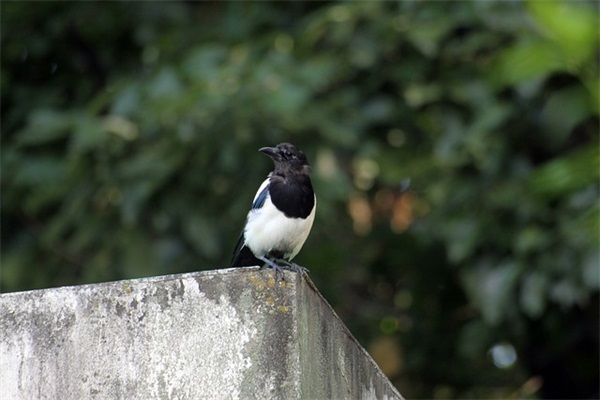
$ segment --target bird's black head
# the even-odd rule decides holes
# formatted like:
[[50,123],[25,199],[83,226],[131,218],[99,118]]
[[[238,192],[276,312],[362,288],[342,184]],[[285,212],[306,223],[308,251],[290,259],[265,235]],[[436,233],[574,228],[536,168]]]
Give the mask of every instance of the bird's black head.
[[259,151],[269,156],[274,161],[276,170],[281,169],[291,172],[304,173],[308,174],[310,171],[310,167],[305,154],[293,145],[289,143],[281,143],[274,147],[264,147],[259,149]]

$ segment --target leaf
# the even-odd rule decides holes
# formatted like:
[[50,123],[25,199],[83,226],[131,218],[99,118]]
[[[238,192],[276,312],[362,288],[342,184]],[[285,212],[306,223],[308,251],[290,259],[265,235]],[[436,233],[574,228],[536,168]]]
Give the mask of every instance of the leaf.
[[137,84],[131,84],[126,86],[117,94],[112,102],[110,109],[110,114],[126,116],[131,116],[140,111],[140,91]]
[[544,312],[546,304],[546,297],[549,285],[549,275],[536,272],[533,272],[528,274],[523,278],[520,293],[520,303],[523,310],[526,314],[533,318],[539,318]]
[[461,274],[461,279],[472,302],[481,310],[484,319],[488,324],[496,325],[502,322],[509,307],[509,303],[512,298],[519,273],[519,268],[515,261],[510,260],[494,267],[490,261],[483,261],[479,265],[472,268],[465,269]]
[[321,90],[329,84],[335,78],[336,68],[337,66],[334,60],[324,57],[317,57],[319,58],[310,59],[304,62],[301,68],[297,72],[302,82],[312,90]]
[[[128,140],[132,140],[138,137],[139,133],[139,129],[137,125],[130,120],[126,118],[116,115],[107,115],[102,121],[102,125],[104,129],[107,133],[111,133],[116,135],[124,139]],[[107,137],[104,134],[103,137]]]
[[14,182],[17,184],[31,187],[40,186],[48,186],[63,181],[66,175],[66,164],[65,160],[57,156],[38,156],[34,157],[27,157],[23,158],[14,176]]
[[532,40],[530,41],[520,41],[516,44],[500,53],[492,63],[488,77],[493,86],[500,87],[511,85],[536,78],[542,78],[555,71],[564,69],[566,66],[557,48],[551,42],[540,40]]
[[481,230],[477,220],[464,218],[455,221],[449,224],[446,230],[447,241],[448,245],[448,258],[452,263],[457,264],[471,256],[478,243],[480,242],[481,234],[480,236]]
[[108,135],[100,120],[88,115],[83,114],[75,118],[75,124],[70,143],[70,150],[71,150],[77,153],[82,153],[91,150],[97,149],[100,145],[108,136]]
[[584,214],[579,222],[581,229],[589,235],[595,243],[600,243],[600,207],[597,202],[591,209]]
[[539,167],[534,171],[529,180],[529,186],[534,192],[547,197],[554,197],[571,192],[597,182],[600,176],[600,151],[597,143],[592,143],[577,151],[575,151],[562,158],[555,159]]
[[559,225],[561,241],[568,247],[583,249],[587,248],[598,245],[600,237],[598,214],[599,207],[598,200],[598,188],[591,185],[587,188],[576,192],[573,195],[569,196],[568,207],[559,217],[560,225]]
[[587,298],[587,294],[585,290],[574,282],[569,278],[565,278],[552,286],[550,290],[550,298],[566,308],[577,304],[584,304]]
[[180,96],[183,90],[183,86],[181,83],[177,74],[173,68],[167,66],[162,69],[154,79],[150,81],[148,88],[148,92],[151,98],[155,100],[165,100],[172,99],[178,96]]
[[294,117],[301,114],[302,108],[308,100],[310,94],[305,86],[296,82],[290,80],[281,81],[278,86],[272,90],[264,100],[270,111],[271,111],[276,115],[280,115],[284,116],[289,115]]
[[598,290],[600,287],[600,250],[598,247],[594,247],[589,253],[584,256],[582,268],[582,280],[585,286],[593,290]]
[[32,111],[25,128],[19,135],[17,140],[20,145],[30,146],[46,144],[50,142],[65,138],[68,134],[73,125],[73,122],[70,114],[49,109],[40,109]]
[[434,57],[438,52],[439,48],[442,43],[442,39],[449,31],[455,27],[456,21],[445,18],[441,15],[439,15],[433,20],[414,21],[415,26],[407,31],[407,37],[417,49],[427,57],[430,58]]
[[552,237],[547,230],[543,229],[535,225],[528,226],[518,232],[515,236],[514,245],[513,245],[515,253],[520,254],[527,254],[542,250],[546,246],[551,242]]
[[584,2],[560,1],[530,1],[526,4],[532,15],[550,39],[556,42],[570,63],[578,64],[587,58],[592,56],[598,47],[598,10]]
[[[208,82],[216,80],[219,76],[220,72],[220,68],[226,59],[227,53],[226,47],[216,44],[207,44],[190,50],[189,56],[183,61],[183,72],[190,78],[195,81],[204,82]],[[247,53],[246,48],[238,47],[234,53],[234,60],[245,61],[247,57]]]
[[394,113],[395,109],[394,101],[388,97],[380,96],[372,99],[366,102],[363,106],[362,112],[364,117],[366,121],[373,122],[382,122],[386,121],[391,118]]
[[590,105],[588,92],[580,86],[568,86],[568,87],[553,93],[547,101],[540,116],[541,131],[542,137],[540,144],[551,150],[556,150],[563,146],[565,142],[570,136],[575,126],[589,116],[592,110]]

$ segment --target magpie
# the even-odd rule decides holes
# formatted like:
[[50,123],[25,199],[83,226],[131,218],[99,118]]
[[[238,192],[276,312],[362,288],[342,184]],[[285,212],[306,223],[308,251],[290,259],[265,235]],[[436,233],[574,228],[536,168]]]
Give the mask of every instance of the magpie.
[[244,227],[236,246],[231,266],[236,267],[260,265],[273,269],[276,278],[283,278],[282,268],[289,269],[298,273],[307,273],[307,269],[291,262],[300,250],[308,236],[314,220],[316,207],[316,198],[310,179],[311,170],[305,154],[290,143],[282,143],[274,147],[263,147],[258,150],[271,158],[274,163],[274,170],[268,174],[267,178],[260,186],[255,196]]

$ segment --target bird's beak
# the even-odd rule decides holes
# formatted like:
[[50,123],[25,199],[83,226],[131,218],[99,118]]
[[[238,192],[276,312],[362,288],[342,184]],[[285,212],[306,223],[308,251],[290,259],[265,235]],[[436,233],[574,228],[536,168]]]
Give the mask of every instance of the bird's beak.
[[278,150],[276,148],[272,147],[262,147],[264,148],[260,148],[259,151],[265,154],[275,161],[280,159],[280,155]]

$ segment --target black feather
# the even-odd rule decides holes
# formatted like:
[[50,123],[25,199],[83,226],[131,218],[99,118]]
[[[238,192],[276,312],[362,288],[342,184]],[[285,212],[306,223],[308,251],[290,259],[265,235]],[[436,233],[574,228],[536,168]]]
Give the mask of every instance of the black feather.
[[258,266],[260,266],[265,263],[257,259],[248,247],[244,245],[244,234],[242,233],[238,241],[234,255],[230,264],[230,267]]
[[289,218],[300,218],[304,219],[308,217],[314,208],[315,200],[314,193],[309,176],[304,175],[297,175],[293,180],[289,179],[287,181],[277,176],[272,176],[269,190],[272,203]]

